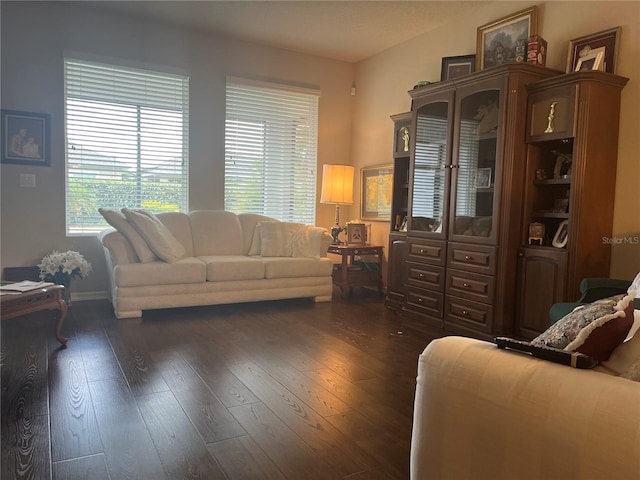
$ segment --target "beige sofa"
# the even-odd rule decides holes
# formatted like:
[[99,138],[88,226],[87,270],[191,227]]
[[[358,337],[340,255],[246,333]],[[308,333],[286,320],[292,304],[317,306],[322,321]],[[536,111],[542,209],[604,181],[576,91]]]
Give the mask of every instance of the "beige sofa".
[[[100,211],[110,224],[119,227],[105,230],[99,234],[105,253],[110,285],[110,296],[117,318],[140,317],[143,310],[177,307],[310,297],[317,301],[330,301],[332,292],[332,262],[325,256],[332,237],[322,228],[279,222],[271,218],[252,214],[236,214],[223,211],[195,211],[188,213],[165,213],[145,218],[123,209],[126,215],[113,211]],[[127,222],[137,219],[146,221],[152,228],[142,240]],[[157,258],[159,239],[170,245],[177,254],[162,255],[167,261]],[[159,236],[158,225],[162,231]]]
[[[606,480],[640,478],[640,383],[603,372],[617,363],[621,365],[640,359],[640,334],[636,334],[630,341],[616,348],[609,361],[593,370],[578,369],[508,350],[500,350],[492,343],[460,337],[448,337],[432,341],[419,358],[411,453],[411,480],[541,479]],[[636,309],[636,327],[639,322],[639,313]]]

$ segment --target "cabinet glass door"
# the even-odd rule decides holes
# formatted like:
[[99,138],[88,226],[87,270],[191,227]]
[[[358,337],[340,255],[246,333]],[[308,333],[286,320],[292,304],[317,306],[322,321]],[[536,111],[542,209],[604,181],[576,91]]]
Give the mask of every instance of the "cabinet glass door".
[[457,121],[457,154],[454,160],[452,181],[454,188],[452,196],[454,214],[452,218],[452,234],[468,237],[491,238],[496,222],[493,217],[494,207],[494,186],[496,176],[500,94],[499,90],[487,90],[471,94],[461,99]]
[[412,231],[433,232],[441,237],[445,232],[445,216],[448,191],[449,175],[449,147],[450,143],[449,126],[450,101],[438,101],[421,106],[416,112],[416,126],[414,158],[412,175],[413,183],[411,205],[411,215],[409,227]]

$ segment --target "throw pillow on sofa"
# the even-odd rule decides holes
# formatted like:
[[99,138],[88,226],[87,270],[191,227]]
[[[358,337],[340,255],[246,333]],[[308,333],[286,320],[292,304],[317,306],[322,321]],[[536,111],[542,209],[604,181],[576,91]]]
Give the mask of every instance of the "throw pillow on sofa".
[[261,256],[266,257],[289,257],[293,256],[293,240],[295,235],[301,228],[305,228],[305,225],[297,223],[281,222],[260,222],[259,233],[260,231],[260,242]]
[[640,372],[640,310],[635,310],[634,315],[635,321],[629,338],[614,350],[608,360],[602,362],[598,368],[605,373],[616,375],[640,381],[637,376]]
[[622,344],[633,324],[633,300],[635,296],[635,290],[625,295],[618,295],[596,301],[590,304],[577,308],[557,322],[531,342],[532,345],[544,346],[582,353],[600,361],[606,361],[617,346]]
[[184,247],[155,215],[150,212],[142,210],[132,210],[124,208],[122,211],[126,218],[146,242],[154,253],[164,261],[170,263],[180,260],[186,256],[186,251]]
[[119,211],[100,208],[98,210],[108,224],[124,235],[131,245],[141,263],[147,263],[157,260],[156,256],[142,237],[132,225],[128,221],[123,213]]

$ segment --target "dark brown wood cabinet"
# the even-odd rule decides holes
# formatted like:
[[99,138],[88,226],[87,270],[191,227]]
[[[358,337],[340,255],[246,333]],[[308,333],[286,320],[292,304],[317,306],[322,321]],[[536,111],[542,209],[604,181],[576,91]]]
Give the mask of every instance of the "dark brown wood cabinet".
[[526,159],[527,96],[526,85],[562,73],[557,71],[525,64],[508,64],[455,79],[417,88],[409,92],[412,99],[409,176],[406,262],[400,267],[397,262],[389,263],[390,277],[394,275],[393,269],[402,268],[405,276],[405,303],[401,308],[422,316],[425,322],[455,333],[485,338],[512,333],[514,329],[518,250],[521,246],[523,195]]
[[519,252],[518,270],[519,274],[518,281],[518,335],[525,338],[534,338],[549,327],[549,307],[555,303],[562,302],[566,297],[566,276],[567,252],[563,249],[552,249],[537,247],[522,248]]
[[406,236],[406,226],[408,210],[410,149],[410,144],[413,133],[411,121],[411,111],[391,116],[394,126],[393,165],[392,199],[391,218],[391,231],[389,239],[387,278],[385,304],[390,307],[401,308],[406,303],[405,280],[405,264],[408,252],[408,246]]
[[[606,240],[612,235],[621,91],[629,79],[598,71],[580,71],[547,79],[527,86],[528,98],[526,148],[526,176],[524,188],[524,220],[522,225],[520,257],[518,276],[518,308],[517,328],[520,335],[527,338],[537,335],[549,326],[549,309],[554,302],[573,301],[580,297],[579,284],[584,277],[609,277],[611,246]],[[532,223],[538,232],[544,232],[539,239],[531,238],[529,230]]]

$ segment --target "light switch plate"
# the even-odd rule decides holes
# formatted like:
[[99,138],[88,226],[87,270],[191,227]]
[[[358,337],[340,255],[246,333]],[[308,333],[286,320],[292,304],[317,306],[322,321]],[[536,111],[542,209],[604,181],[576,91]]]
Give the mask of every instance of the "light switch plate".
[[35,174],[27,174],[21,173],[20,176],[20,187],[33,188],[37,187],[36,186],[36,178]]

